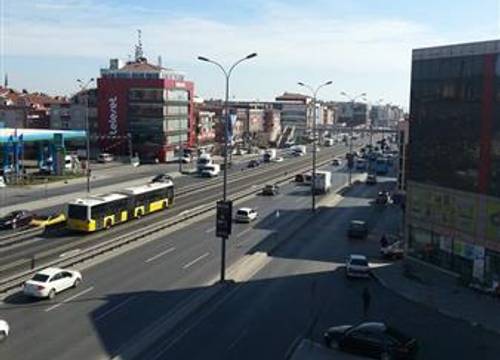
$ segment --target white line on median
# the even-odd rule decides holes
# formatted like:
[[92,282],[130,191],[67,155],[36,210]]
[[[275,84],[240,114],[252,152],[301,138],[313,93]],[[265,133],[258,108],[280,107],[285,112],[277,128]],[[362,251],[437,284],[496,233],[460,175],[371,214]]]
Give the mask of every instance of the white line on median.
[[116,305],[110,309],[94,319],[95,321],[99,321],[110,314],[123,306],[134,299],[138,297],[137,296],[133,296]]
[[208,234],[208,233],[212,233],[217,229],[214,227],[212,227],[208,229],[204,232]]
[[244,235],[250,231],[254,229],[250,227],[251,228],[248,228],[237,234],[236,237],[238,238]]
[[208,252],[202,255],[190,262],[186,264],[181,268],[186,269],[190,267],[196,263],[197,262],[210,255],[210,253]]
[[59,303],[58,303],[44,310],[47,312],[48,312],[55,309],[68,302],[94,289],[94,287],[90,287],[70,297],[65,299]]
[[152,257],[144,261],[147,263],[148,263],[157,259],[162,256],[167,254],[175,250],[175,247],[171,247],[164,251],[157,254]]

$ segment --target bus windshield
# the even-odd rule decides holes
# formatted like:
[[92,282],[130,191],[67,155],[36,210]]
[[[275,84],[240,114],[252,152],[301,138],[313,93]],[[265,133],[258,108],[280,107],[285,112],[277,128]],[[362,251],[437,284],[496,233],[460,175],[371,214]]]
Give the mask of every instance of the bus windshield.
[[87,208],[86,206],[70,204],[68,207],[68,218],[73,219],[83,220],[87,220]]

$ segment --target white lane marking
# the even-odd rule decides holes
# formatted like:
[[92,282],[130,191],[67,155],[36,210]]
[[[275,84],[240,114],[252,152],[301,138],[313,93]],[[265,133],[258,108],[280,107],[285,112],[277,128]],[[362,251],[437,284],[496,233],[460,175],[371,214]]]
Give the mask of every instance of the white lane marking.
[[207,252],[202,255],[198,257],[190,262],[186,264],[181,268],[186,269],[190,267],[199,261],[206,257],[210,255],[210,254],[211,253]]
[[209,233],[213,233],[214,232],[216,228],[214,227],[212,227],[208,229],[204,232],[208,234]]
[[250,231],[254,229],[251,227],[250,227],[246,229],[236,235],[237,239],[238,238],[244,235]]
[[95,321],[99,321],[110,314],[123,306],[134,299],[138,297],[136,296],[132,296],[118,304],[113,307],[102,314],[95,318]]
[[159,253],[151,257],[144,261],[147,263],[148,263],[157,259],[162,256],[167,254],[175,250],[175,247],[171,247],[166,250]]
[[61,258],[66,257],[68,256],[77,254],[77,253],[81,252],[81,249],[78,248],[64,253],[62,253],[58,256]]
[[228,346],[227,351],[228,351],[235,347],[238,342],[247,334],[247,330],[249,329],[244,329],[236,339]]
[[72,300],[84,294],[93,290],[95,288],[92,286],[70,297],[65,299],[59,303],[45,309],[46,312],[48,312],[55,309]]
[[293,202],[297,203],[301,203],[304,199],[300,197]]

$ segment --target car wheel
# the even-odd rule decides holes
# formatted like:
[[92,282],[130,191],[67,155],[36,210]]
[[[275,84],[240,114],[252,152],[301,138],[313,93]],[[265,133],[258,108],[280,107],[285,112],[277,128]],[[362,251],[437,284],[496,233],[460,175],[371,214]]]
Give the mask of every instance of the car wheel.
[[55,289],[51,289],[48,295],[48,299],[52,299],[54,298],[56,294]]
[[326,340],[326,344],[329,348],[334,349],[339,349],[339,344],[337,340],[333,339],[328,339],[330,340]]
[[7,335],[5,331],[0,331],[0,342],[4,341],[7,337]]
[[81,279],[77,278],[78,279],[75,279],[73,286],[73,288],[77,288],[81,282]]

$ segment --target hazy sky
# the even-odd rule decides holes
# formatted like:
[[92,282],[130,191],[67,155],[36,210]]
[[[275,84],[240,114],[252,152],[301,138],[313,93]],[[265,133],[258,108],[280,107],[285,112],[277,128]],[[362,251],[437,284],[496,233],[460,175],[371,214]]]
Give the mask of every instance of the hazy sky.
[[270,100],[284,91],[299,91],[297,80],[314,84],[331,79],[334,85],[321,91],[321,98],[339,100],[341,90],[353,94],[367,92],[370,101],[382,98],[396,104],[408,105],[411,48],[500,38],[499,0],[437,0],[301,0],[279,1],[249,0],[150,0],[140,2],[136,0],[1,0],[3,5],[0,72],[8,72],[10,86],[55,94],[69,94],[77,90],[76,78],[98,77],[100,67],[107,67],[109,58],[128,58],[136,41],[136,29],[142,29],[145,54],[151,62],[156,63],[158,55],[162,55],[163,65],[182,71],[195,83],[197,94],[203,97],[221,97],[224,89],[223,78],[216,68],[196,60],[197,55],[204,55],[228,64],[251,52],[257,52],[260,56],[243,64],[235,71],[231,87],[231,98]]

